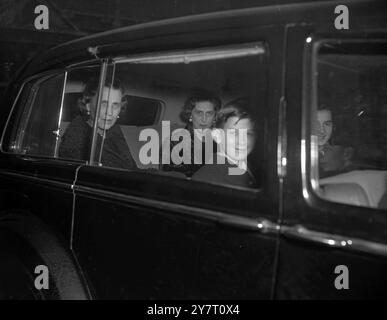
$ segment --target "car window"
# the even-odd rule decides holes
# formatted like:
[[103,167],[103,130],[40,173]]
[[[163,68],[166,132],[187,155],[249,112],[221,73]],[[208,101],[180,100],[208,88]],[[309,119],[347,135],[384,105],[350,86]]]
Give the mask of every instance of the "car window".
[[59,144],[57,152],[57,156],[61,158],[88,161],[90,156],[92,134],[93,130],[90,105],[95,102],[98,91],[100,70],[100,65],[85,67],[68,70],[67,74],[62,107],[59,120]]
[[9,152],[31,155],[54,157],[58,139],[57,131],[62,97],[63,86],[65,77],[64,73],[45,77],[36,81],[27,83],[24,87],[15,108],[16,113],[12,122],[12,128],[9,140],[4,149]]
[[[259,188],[264,156],[264,138],[267,74],[265,47],[261,42],[244,45],[201,49],[117,58],[108,68],[98,120],[98,132],[95,151],[94,164],[110,167],[132,170],[141,170],[209,183],[252,188]],[[146,119],[151,117],[158,120],[153,122]],[[127,97],[142,97],[142,100],[134,99]],[[127,119],[126,124],[121,120],[123,116]],[[159,110],[161,104],[162,100],[163,110]]]
[[116,123],[120,125],[131,126],[149,126],[156,125],[159,121],[162,115],[164,105],[162,101],[155,99],[131,95],[128,94],[123,97],[124,102],[118,119]]
[[53,75],[47,76],[30,81],[25,84],[16,104],[7,130],[8,134],[8,141],[3,146],[3,150],[14,153],[53,158],[59,158],[88,161],[90,156],[91,139],[93,130],[90,113],[90,104],[93,99],[93,95],[98,92],[100,65],[76,68]]
[[311,138],[312,148],[312,178],[318,179],[317,191],[320,196],[331,201],[361,206],[377,208],[387,208],[387,192],[386,188],[387,172],[387,47],[385,42],[347,42],[339,43],[331,42],[323,43],[319,48],[315,57],[314,103],[311,121],[312,134]]

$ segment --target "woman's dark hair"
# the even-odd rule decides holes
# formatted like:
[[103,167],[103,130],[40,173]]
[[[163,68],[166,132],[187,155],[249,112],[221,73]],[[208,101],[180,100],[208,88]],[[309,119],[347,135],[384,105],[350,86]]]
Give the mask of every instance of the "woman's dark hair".
[[221,102],[218,96],[214,93],[205,89],[201,88],[196,88],[192,89],[191,94],[187,100],[186,100],[182,111],[180,115],[180,118],[186,123],[188,123],[191,116],[193,110],[197,102],[209,101],[213,104],[215,112],[219,110],[221,106]]
[[[91,99],[97,92],[99,84],[99,79],[97,78],[90,78],[86,83],[84,88],[83,97],[86,103],[90,102]],[[116,78],[113,82],[109,81],[105,81],[104,87],[111,87],[115,89],[117,89],[123,92],[124,90],[120,80]]]
[[[78,103],[80,110],[81,114],[85,117],[90,117],[87,113],[86,106],[86,104],[90,102],[97,92],[99,84],[99,78],[97,78],[93,77],[93,78],[88,79],[88,81],[86,82],[82,97],[79,99]],[[123,94],[124,90],[120,80],[116,78],[113,82],[109,81],[105,81],[104,87],[112,87],[113,89],[120,90]]]
[[253,125],[254,131],[256,131],[255,129],[256,124],[254,118],[251,113],[248,106],[249,106],[248,100],[246,98],[242,97],[229,102],[218,112],[217,117],[216,128],[223,128],[225,124],[230,117],[237,117],[238,121],[244,119],[249,119]]

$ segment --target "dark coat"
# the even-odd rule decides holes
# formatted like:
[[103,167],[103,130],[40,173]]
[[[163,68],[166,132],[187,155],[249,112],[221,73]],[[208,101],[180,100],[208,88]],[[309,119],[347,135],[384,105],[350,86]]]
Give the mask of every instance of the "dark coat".
[[[63,158],[67,158],[87,161],[89,159],[93,130],[91,126],[87,124],[81,116],[77,116],[68,126],[65,133],[62,138],[59,150],[59,156]],[[116,124],[108,130],[107,129],[102,151],[101,164],[104,166],[127,169],[136,169],[137,167],[126,143],[125,139],[119,126]],[[101,147],[102,138],[98,133],[97,137],[96,152],[96,156],[97,162],[99,157],[99,151]]]
[[[216,153],[217,148],[217,144],[212,140],[208,143],[212,143],[213,147],[213,153],[206,158],[205,147],[205,141],[202,142],[202,158],[200,164],[194,164],[194,157],[195,149],[194,144],[195,134],[191,126],[186,126],[185,129],[189,131],[191,139],[190,141],[191,145],[191,162],[189,163],[176,164],[172,162],[172,158],[170,164],[166,164],[162,165],[162,171],[175,171],[183,173],[188,177],[190,177],[198,170],[205,165],[207,159],[212,158],[214,153]],[[170,141],[170,151],[172,152],[174,146],[181,142],[181,141]],[[179,155],[182,156],[182,154]]]
[[351,147],[347,147],[336,145],[332,145],[326,144],[319,151],[319,174],[320,178],[335,175],[347,171],[351,169],[351,161],[353,150]]
[[192,177],[193,180],[198,180],[205,181],[213,183],[229,185],[245,187],[256,187],[256,182],[254,178],[249,169],[242,174],[238,175],[231,175],[229,169],[232,168],[237,168],[237,166],[229,163],[224,157],[220,163],[213,162],[215,164],[207,164],[198,170]]

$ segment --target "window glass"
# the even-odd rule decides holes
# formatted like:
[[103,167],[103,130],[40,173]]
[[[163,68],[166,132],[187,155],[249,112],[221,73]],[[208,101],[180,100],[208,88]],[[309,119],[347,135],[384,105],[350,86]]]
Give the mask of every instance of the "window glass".
[[366,43],[326,43],[319,48],[316,60],[317,76],[315,84],[316,100],[315,107],[312,113],[312,177],[318,179],[318,191],[321,196],[331,201],[361,206],[387,208],[386,181],[387,177],[387,47],[385,43],[370,42]]
[[137,96],[129,95],[125,95],[123,98],[124,101],[117,124],[121,125],[134,126],[149,126],[157,124],[160,118],[163,108],[162,102],[155,99],[146,98]]
[[90,157],[93,129],[92,104],[96,102],[98,90],[100,70],[100,65],[72,69],[60,74],[46,77],[30,82],[25,85],[16,105],[15,114],[10,122],[12,128],[6,149],[10,152],[48,157],[88,161]]
[[37,81],[26,84],[16,106],[16,116],[14,117],[16,121],[12,121],[13,127],[6,149],[9,152],[50,157],[54,157],[58,139],[57,131],[62,97],[62,92],[64,81],[64,73],[57,75],[46,77]]
[[60,141],[57,153],[58,157],[63,158],[88,161],[90,157],[92,136],[93,134],[93,122],[91,105],[96,103],[98,91],[100,70],[100,65],[95,66],[85,67],[70,70],[67,74],[65,89],[64,93],[63,106],[59,121],[60,125],[59,130]]
[[[102,140],[96,149],[95,164],[130,170],[148,170],[159,174],[163,174],[210,183],[232,186],[260,188],[261,164],[264,158],[264,138],[266,91],[266,77],[265,48],[260,42],[246,45],[195,50],[184,52],[176,52],[124,58],[109,66],[105,84],[98,122],[99,134]],[[126,122],[121,121],[124,114]]]
[[15,123],[14,127],[8,127],[8,129],[5,133],[5,140],[2,146],[2,150],[9,152],[14,152],[23,153],[20,147],[20,143],[21,139],[19,138],[24,129],[18,126],[20,123],[23,116],[22,112],[25,113],[24,117],[26,117],[26,113],[28,112],[28,108],[22,108],[27,105],[31,105],[31,101],[33,96],[33,82],[25,83],[20,94],[17,99],[12,115],[10,119],[10,124]]

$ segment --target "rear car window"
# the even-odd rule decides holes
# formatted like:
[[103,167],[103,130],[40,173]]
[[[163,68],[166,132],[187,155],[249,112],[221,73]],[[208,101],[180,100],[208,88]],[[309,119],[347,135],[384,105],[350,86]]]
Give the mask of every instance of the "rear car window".
[[131,95],[125,95],[123,98],[125,102],[122,108],[120,113],[120,117],[117,121],[117,124],[121,125],[136,126],[149,126],[154,125],[158,123],[161,117],[163,110],[164,105],[160,100],[137,96]]
[[387,194],[386,190],[387,172],[387,49],[386,42],[369,40],[357,42],[326,42],[321,44],[315,57],[314,103],[311,121],[311,140],[312,178],[318,182],[316,189],[319,195],[330,201],[360,206],[387,209]]
[[[85,134],[83,140],[73,139],[69,133],[69,124],[87,118],[87,100],[84,94],[85,85],[88,79],[95,79],[98,89],[100,65],[89,67],[76,68],[51,75],[39,77],[24,84],[14,108],[6,130],[5,139],[2,146],[3,151],[20,154],[50,158],[61,158],[88,161],[90,153],[92,126],[81,127]],[[75,144],[75,140],[79,142],[82,148]]]
[[12,124],[11,132],[7,143],[3,146],[3,150],[14,153],[52,157],[55,157],[55,151],[59,141],[58,130],[58,123],[60,114],[64,81],[65,77],[64,73],[48,76],[33,82],[30,82],[25,85],[21,94],[15,107]]

